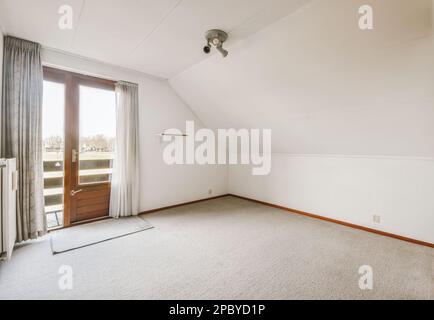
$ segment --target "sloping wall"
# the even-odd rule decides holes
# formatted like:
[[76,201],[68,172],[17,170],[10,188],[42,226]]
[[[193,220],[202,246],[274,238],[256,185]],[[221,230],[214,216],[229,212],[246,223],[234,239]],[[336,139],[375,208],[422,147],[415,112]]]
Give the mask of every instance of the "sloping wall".
[[[345,154],[415,156],[429,157],[434,156],[434,129],[430,120],[434,117],[432,106],[434,94],[434,45],[431,24],[431,0],[368,0],[329,0],[316,1],[249,38],[229,48],[230,54],[225,60],[217,54],[170,80],[173,87],[207,125],[213,127],[273,128],[273,151],[301,154]],[[369,3],[374,7],[374,31],[361,31],[358,27],[358,6]]]
[[[140,174],[141,190],[141,210],[143,211],[219,195],[227,193],[227,166],[169,166],[164,163],[162,157],[162,149],[166,146],[156,134],[160,133],[166,129],[173,128],[184,129],[186,120],[194,120],[199,128],[201,122],[181,100],[165,81],[136,72],[50,50],[43,50],[43,61],[47,65],[115,80],[124,80],[139,84],[140,128],[141,170]],[[212,196],[207,193],[209,189],[213,190]]]
[[[169,82],[183,99],[208,126],[216,128],[272,128],[273,148],[272,172],[269,176],[253,177],[249,168],[235,165],[229,169],[229,192],[430,242],[434,242],[434,198],[432,194],[434,186],[434,48],[431,0],[332,0],[324,1],[318,0],[229,48],[230,55],[225,59],[215,55],[173,78]],[[362,32],[358,27],[358,7],[368,3],[374,8],[374,30]],[[381,223],[373,225],[372,218],[375,213],[381,216]]]

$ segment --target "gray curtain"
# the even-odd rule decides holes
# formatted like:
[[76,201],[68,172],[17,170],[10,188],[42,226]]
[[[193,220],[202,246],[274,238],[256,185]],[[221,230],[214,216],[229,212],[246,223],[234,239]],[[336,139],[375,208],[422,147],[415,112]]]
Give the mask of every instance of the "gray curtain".
[[117,82],[116,87],[116,147],[111,186],[110,211],[110,216],[114,218],[136,215],[139,213],[139,141],[138,137],[139,133],[138,112],[138,85],[122,82]]
[[1,112],[1,157],[17,159],[18,180],[17,201],[17,242],[38,238],[46,233],[46,217],[44,211],[42,145],[42,112],[43,72],[41,58],[41,48],[39,44],[11,37],[5,37],[4,49],[3,94]]

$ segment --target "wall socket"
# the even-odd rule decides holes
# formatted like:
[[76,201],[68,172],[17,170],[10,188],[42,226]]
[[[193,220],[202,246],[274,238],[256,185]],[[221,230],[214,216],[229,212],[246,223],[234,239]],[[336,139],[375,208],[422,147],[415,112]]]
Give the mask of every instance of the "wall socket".
[[379,224],[381,223],[381,216],[377,214],[376,214],[374,215],[373,216],[373,222]]

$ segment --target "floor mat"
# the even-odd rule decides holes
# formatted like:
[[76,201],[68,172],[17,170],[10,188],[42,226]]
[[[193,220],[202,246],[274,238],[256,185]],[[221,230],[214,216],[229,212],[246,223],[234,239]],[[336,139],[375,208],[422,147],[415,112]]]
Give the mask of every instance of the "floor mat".
[[139,217],[126,217],[128,218],[114,219],[110,219],[91,223],[65,229],[53,232],[51,238],[51,247],[53,255],[85,247],[125,236],[153,228],[153,226],[147,221]]

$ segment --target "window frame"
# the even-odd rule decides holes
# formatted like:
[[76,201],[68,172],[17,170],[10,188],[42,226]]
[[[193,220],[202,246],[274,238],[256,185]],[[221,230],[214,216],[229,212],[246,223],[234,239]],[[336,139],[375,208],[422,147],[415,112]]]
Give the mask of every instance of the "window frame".
[[72,213],[76,210],[70,191],[78,189],[85,188],[94,190],[98,192],[110,189],[112,185],[110,181],[91,183],[87,184],[80,184],[79,169],[79,156],[74,164],[72,161],[72,149],[78,150],[79,146],[79,128],[76,127],[79,125],[79,86],[81,85],[94,88],[115,91],[115,81],[93,76],[78,73],[56,68],[49,66],[43,66],[43,80],[63,84],[65,87],[64,124],[65,122],[64,135],[64,185],[63,189],[64,193],[64,227],[71,226],[71,218],[74,218],[75,213]]

